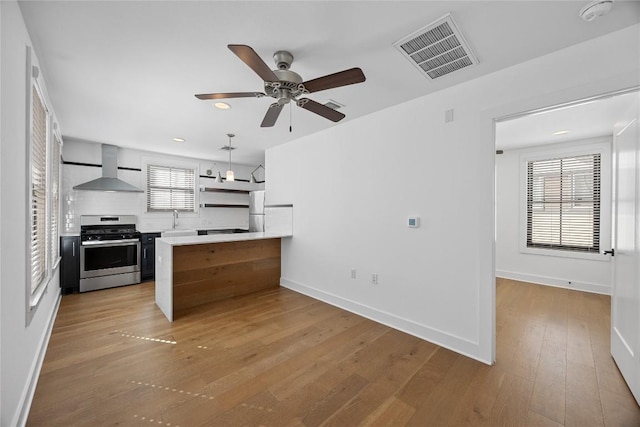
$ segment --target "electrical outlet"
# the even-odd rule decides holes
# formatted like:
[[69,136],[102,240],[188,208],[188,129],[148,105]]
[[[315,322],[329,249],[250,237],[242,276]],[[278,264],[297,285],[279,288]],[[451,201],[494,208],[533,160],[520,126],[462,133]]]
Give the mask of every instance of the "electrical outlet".
[[356,279],[357,275],[357,273],[356,269],[351,269],[351,277],[352,279]]
[[378,277],[377,273],[373,273],[371,276],[371,284],[376,285],[378,284]]

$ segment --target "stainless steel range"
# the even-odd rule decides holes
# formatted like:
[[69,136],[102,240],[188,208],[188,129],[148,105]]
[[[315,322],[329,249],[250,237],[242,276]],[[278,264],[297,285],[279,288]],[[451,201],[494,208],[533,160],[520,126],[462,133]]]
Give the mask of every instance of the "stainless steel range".
[[140,232],[135,229],[136,216],[131,215],[86,215],[81,217],[80,281],[79,290],[83,292],[126,285],[140,283],[141,279],[140,264],[141,259],[140,252]]

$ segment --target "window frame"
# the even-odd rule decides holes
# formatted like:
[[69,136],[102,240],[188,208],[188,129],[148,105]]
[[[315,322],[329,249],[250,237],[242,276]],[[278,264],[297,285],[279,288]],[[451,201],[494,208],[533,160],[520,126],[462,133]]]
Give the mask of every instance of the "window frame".
[[[608,262],[610,257],[602,256],[602,251],[611,245],[611,138],[607,137],[542,146],[523,150],[520,156],[520,199],[519,248],[521,253],[537,255],[594,260]],[[600,154],[600,207],[599,252],[572,251],[567,249],[532,247],[527,246],[527,239],[528,167],[529,161],[537,161],[568,157],[578,157],[590,154]]]
[[[58,162],[57,170],[53,165],[55,153],[58,152],[58,161],[60,163],[62,139],[57,130],[57,125],[45,85],[38,67],[33,64],[35,60],[31,48],[27,45],[26,52],[26,67],[25,110],[26,120],[25,139],[26,211],[26,222],[25,237],[26,241],[25,284],[25,324],[29,326],[43,297],[47,293],[50,283],[57,277],[56,273],[60,263],[59,243],[61,210],[60,190],[61,182],[61,169]],[[32,257],[33,215],[34,196],[33,191],[34,178],[33,173],[34,157],[33,135],[34,127],[34,93],[37,95],[44,108],[45,137],[44,146],[44,213],[45,219],[44,230],[39,231],[38,235],[45,240],[42,244],[44,249],[43,266],[44,272],[38,283],[34,285],[32,272],[34,261]],[[58,227],[53,227],[51,222],[54,215],[57,219]],[[57,199],[53,196],[57,186]],[[52,176],[56,169],[59,176]]]
[[[28,208],[27,212],[28,220],[28,232],[27,247],[29,263],[28,268],[28,280],[29,284],[27,288],[31,302],[31,306],[36,305],[44,288],[47,284],[50,278],[50,272],[49,247],[50,243],[49,228],[49,213],[50,203],[48,199],[48,191],[50,180],[50,169],[48,166],[48,160],[50,156],[48,144],[50,129],[49,111],[40,86],[37,79],[31,79],[31,85],[29,109],[28,158]],[[32,251],[34,230],[33,221],[33,212],[35,203],[34,196],[34,170],[35,166],[34,131],[34,108],[33,99],[36,94],[41,102],[44,110],[44,125],[45,125],[43,170],[41,173],[44,179],[44,184],[42,185],[44,192],[43,200],[44,205],[42,209],[44,216],[44,231],[36,229],[37,238],[41,234],[45,241],[40,243],[44,252],[42,256],[42,276],[37,284],[33,284],[33,271],[34,267],[33,250]]]
[[194,202],[193,210],[177,209],[181,216],[189,217],[198,215],[199,207],[199,165],[195,163],[175,161],[169,161],[165,159],[153,158],[143,158],[143,171],[145,183],[144,189],[143,212],[150,214],[161,214],[174,211],[174,208],[160,209],[149,209],[148,201],[149,195],[149,182],[148,180],[149,166],[152,166],[168,168],[185,169],[193,170],[194,176],[193,188]]

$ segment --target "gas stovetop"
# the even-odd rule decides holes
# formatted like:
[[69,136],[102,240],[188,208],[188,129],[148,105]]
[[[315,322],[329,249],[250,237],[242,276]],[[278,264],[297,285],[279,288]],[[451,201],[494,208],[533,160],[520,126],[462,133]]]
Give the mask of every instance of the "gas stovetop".
[[81,217],[81,229],[80,233],[81,241],[102,241],[132,239],[140,239],[141,233],[136,230],[135,222],[135,216],[127,215],[87,215]]
[[133,239],[140,239],[141,233],[135,229],[135,225],[128,224],[115,226],[111,225],[102,226],[98,225],[90,226],[81,226],[81,241],[101,241],[110,240]]

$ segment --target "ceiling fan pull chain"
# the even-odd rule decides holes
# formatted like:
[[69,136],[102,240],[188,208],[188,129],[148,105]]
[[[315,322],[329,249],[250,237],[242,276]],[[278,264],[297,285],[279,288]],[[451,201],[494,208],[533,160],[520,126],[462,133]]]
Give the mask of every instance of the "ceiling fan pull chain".
[[290,123],[289,130],[291,134],[292,131],[292,108],[291,103],[289,103],[290,109]]

